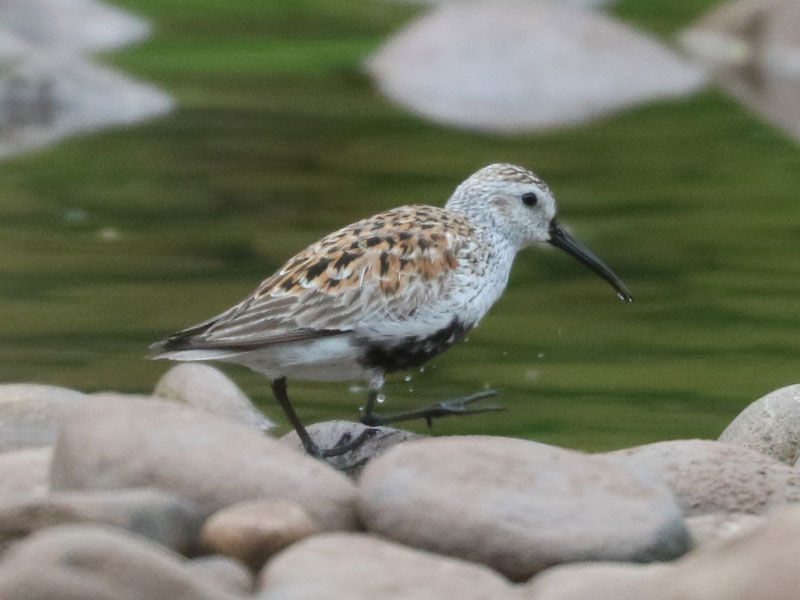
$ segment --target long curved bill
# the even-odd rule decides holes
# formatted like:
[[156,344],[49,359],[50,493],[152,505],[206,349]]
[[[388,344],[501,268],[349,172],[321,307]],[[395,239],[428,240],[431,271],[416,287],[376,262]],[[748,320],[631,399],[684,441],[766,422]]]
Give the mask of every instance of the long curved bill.
[[550,244],[566,252],[591,269],[609,283],[616,291],[619,298],[624,301],[632,301],[633,297],[619,277],[598,257],[592,252],[568,235],[554,218],[550,226]]

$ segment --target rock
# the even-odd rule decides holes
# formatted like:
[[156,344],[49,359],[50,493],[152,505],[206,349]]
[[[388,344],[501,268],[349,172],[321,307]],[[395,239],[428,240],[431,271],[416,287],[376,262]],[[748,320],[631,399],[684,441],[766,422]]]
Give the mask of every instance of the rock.
[[764,527],[738,537],[702,548],[671,564],[641,566],[612,564],[568,565],[557,567],[538,575],[525,590],[524,597],[533,600],[659,600],[694,599],[713,600],[794,600],[800,587],[800,570],[796,569],[797,556],[800,551],[800,508],[795,507],[770,517]]
[[321,530],[351,529],[356,526],[356,489],[345,476],[320,461],[296,452],[253,428],[237,424],[190,407],[159,401],[101,401],[89,400],[66,420],[54,452],[51,481],[53,490],[110,489],[137,487],[156,487],[171,491],[193,502],[206,515],[235,503],[254,498],[294,500],[305,509]]
[[126,393],[111,391],[102,391],[89,394],[87,395],[91,398],[114,401],[117,400],[121,400],[125,401],[133,399],[134,400],[155,400],[160,399],[150,395],[144,394]]
[[721,511],[759,514],[780,505],[800,501],[800,474],[790,467],[760,453],[741,447],[709,440],[672,440],[645,445],[609,453],[604,455],[631,469],[663,478],[677,497],[685,517]]
[[662,485],[642,482],[618,465],[602,457],[516,439],[481,436],[426,438],[397,446],[368,464],[361,477],[360,513],[368,530],[409,545],[486,564],[515,580],[523,580],[553,564],[582,560],[622,560],[645,561],[674,558],[688,549],[688,534],[672,494]]
[[797,73],[796,58],[791,55],[800,45],[800,35],[796,26],[800,18],[800,8],[794,0],[740,0],[717,4],[678,36],[679,42],[690,53],[713,64],[735,66],[752,66],[760,63],[772,70],[785,71],[788,76]]
[[149,27],[145,21],[110,5],[92,0],[4,0],[0,5],[0,21],[6,29],[34,44],[55,46],[63,50],[74,52],[84,52],[105,51],[142,40],[149,34]]
[[308,514],[297,503],[281,500],[252,500],[230,506],[216,513],[209,518],[203,527],[201,535],[201,543],[207,551],[216,552],[238,559],[255,571],[259,570],[272,555],[295,542],[316,533],[317,529]]
[[393,101],[426,118],[447,125],[494,132],[535,131],[580,123],[651,100],[692,94],[705,82],[705,73],[656,40],[604,14],[557,2],[522,0],[485,0],[441,4],[391,38],[368,62],[368,70],[381,92]]
[[0,561],[0,597],[4,600],[147,600],[166,598],[172,600],[232,600],[235,596],[201,578],[195,577],[181,557],[152,542],[120,529],[91,525],[64,525],[39,531],[14,546],[3,555]]
[[[594,9],[607,7],[614,4],[617,0],[558,0],[562,3],[567,4],[571,4],[588,9]],[[415,4],[436,4],[466,2],[475,1],[473,0],[394,0]]]
[[275,424],[255,408],[247,396],[221,371],[209,365],[194,363],[184,363],[170,369],[158,382],[153,393],[157,398],[186,404],[236,422],[263,430],[275,427]]
[[54,443],[61,423],[70,411],[84,402],[86,398],[84,394],[70,389],[46,385],[20,383],[22,384],[0,384],[0,452],[27,447],[44,446]]
[[43,497],[33,497],[25,498],[17,496],[10,500],[0,502],[0,551],[21,538],[35,531],[56,525],[79,522],[90,522],[112,525],[129,530],[178,552],[186,553],[196,548],[202,520],[198,511],[188,502],[170,493],[153,489],[134,489],[90,492],[62,492]]
[[539,574],[529,583],[522,595],[526,600],[583,600],[589,598],[593,600],[653,600],[660,590],[654,589],[654,583],[663,574],[672,572],[669,566],[664,564],[652,564],[648,565],[606,562],[576,563],[554,567]]
[[[355,449],[343,455],[331,458],[329,462],[338,468],[343,469],[353,478],[358,478],[367,461],[383,453],[392,446],[402,442],[427,436],[407,431],[386,427],[376,427],[377,433],[369,438],[361,445]],[[346,421],[336,420],[309,425],[307,430],[314,441],[322,448],[330,448],[342,443],[355,439],[365,431],[370,428],[362,424]],[[295,431],[291,431],[282,437],[281,441],[300,451],[305,451]],[[354,468],[346,468],[352,465],[359,465]]]
[[740,0],[717,3],[710,11],[678,36],[678,40],[685,52],[713,72],[716,84],[752,111],[796,140],[800,140],[800,30],[800,5],[794,0]]
[[9,496],[22,495],[33,497],[45,496],[49,489],[50,469],[53,448],[47,447],[25,449],[12,452],[0,453],[0,503]]
[[793,466],[800,456],[800,385],[792,385],[774,391],[750,404],[732,421],[719,437],[719,441],[751,449]]
[[185,566],[192,576],[209,582],[234,595],[248,595],[252,593],[254,584],[253,577],[248,568],[238,561],[225,556],[213,555],[198,558],[188,561]]
[[739,513],[718,512],[686,518],[686,523],[690,533],[692,544],[694,548],[730,539],[750,532],[764,525],[766,517],[758,515]]
[[0,77],[0,97],[5,98],[0,108],[0,122],[4,123],[0,136],[0,158],[41,147],[76,134],[96,131],[111,126],[122,126],[165,114],[173,109],[174,103],[170,97],[152,86],[131,79],[58,47],[35,45],[4,31],[0,39],[0,59],[3,65],[3,71]]
[[405,547],[364,534],[348,533],[338,533],[314,536],[291,546],[270,561],[259,576],[263,592],[257,596],[260,600],[312,599],[317,600],[373,600],[377,599],[410,600],[450,599],[467,600],[500,600],[517,596],[512,586],[495,573],[486,567]]

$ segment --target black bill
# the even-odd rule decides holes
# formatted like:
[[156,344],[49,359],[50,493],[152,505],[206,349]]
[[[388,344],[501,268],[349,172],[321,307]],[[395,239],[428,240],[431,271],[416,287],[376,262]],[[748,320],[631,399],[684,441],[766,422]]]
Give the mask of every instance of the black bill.
[[633,301],[632,296],[618,276],[598,257],[588,249],[569,236],[554,219],[551,224],[550,229],[550,238],[549,243],[558,248],[566,252],[591,269],[609,283],[616,291],[619,298],[624,301]]

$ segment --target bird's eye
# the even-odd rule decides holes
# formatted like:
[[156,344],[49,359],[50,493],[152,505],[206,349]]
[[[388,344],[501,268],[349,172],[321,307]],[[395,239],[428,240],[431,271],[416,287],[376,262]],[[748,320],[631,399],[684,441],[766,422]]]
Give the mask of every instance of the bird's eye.
[[532,207],[536,205],[538,201],[538,196],[534,193],[530,192],[522,195],[521,199],[524,204],[529,207]]

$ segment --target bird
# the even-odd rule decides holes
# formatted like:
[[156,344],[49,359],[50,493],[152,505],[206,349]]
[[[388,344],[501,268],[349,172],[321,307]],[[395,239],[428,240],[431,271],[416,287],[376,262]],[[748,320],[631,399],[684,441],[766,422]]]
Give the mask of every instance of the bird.
[[[388,374],[415,368],[452,347],[479,323],[504,292],[516,254],[530,245],[547,243],[564,251],[605,279],[625,302],[633,299],[622,280],[596,255],[569,235],[559,222],[555,197],[544,180],[527,168],[501,162],[481,168],[458,185],[444,206],[404,205],[340,228],[298,253],[238,304],[210,319],[190,327],[150,346],[150,358],[180,361],[218,361],[241,364],[268,377],[274,395],[310,456],[324,459],[346,453],[375,433],[375,427],[411,418],[431,418],[503,409],[498,406],[472,406],[475,402],[496,392],[489,391],[403,413],[382,415],[375,412],[379,392]],[[321,449],[311,438],[288,397],[287,379],[322,381],[362,381],[368,384],[367,404],[362,408],[361,421],[370,428],[353,440],[342,440],[331,448]]]

